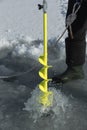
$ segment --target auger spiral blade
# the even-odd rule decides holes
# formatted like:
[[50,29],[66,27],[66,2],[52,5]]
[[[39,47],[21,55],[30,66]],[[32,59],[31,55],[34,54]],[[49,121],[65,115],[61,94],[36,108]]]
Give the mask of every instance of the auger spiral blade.
[[48,43],[47,38],[47,4],[46,0],[43,0],[43,5],[41,6],[43,9],[43,39],[44,37],[43,46],[43,55],[40,56],[38,60],[39,60],[40,64],[44,65],[43,66],[40,70],[39,72],[39,76],[44,80],[39,84],[39,88],[41,92],[41,94],[39,98],[39,102],[45,106],[50,106],[52,104],[53,94],[52,92],[48,90],[48,83],[50,79],[48,79],[48,68],[53,66],[48,66],[48,54],[47,41]]
[[48,91],[47,88],[47,84],[49,80],[44,80],[39,84],[39,88],[42,92],[46,93]]
[[39,62],[43,65],[45,66],[46,64],[46,59],[44,55],[39,57]]
[[39,76],[43,79],[47,80],[47,75],[48,67],[43,67],[39,72]]

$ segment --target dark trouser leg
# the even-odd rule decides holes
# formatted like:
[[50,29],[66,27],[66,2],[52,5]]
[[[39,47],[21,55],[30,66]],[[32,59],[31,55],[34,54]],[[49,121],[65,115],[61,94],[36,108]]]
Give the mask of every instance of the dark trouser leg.
[[[85,62],[86,45],[86,39],[85,41],[87,26],[87,16],[86,14],[87,10],[87,6],[83,5],[85,4],[83,2],[82,5],[77,14],[77,18],[76,19],[72,24],[71,26],[73,35],[74,38],[72,39],[69,28],[68,29],[68,39],[67,37],[65,41],[66,57],[66,63],[68,66],[72,66],[83,65]],[[72,11],[72,10],[75,0],[73,2],[70,0],[69,0],[68,5],[67,15],[66,18]]]
[[[82,79],[84,76],[83,69],[82,69],[84,62],[85,64],[85,59],[86,45],[85,36],[86,38],[87,22],[86,14],[87,10],[87,7],[86,7],[82,5],[77,14],[77,16],[76,20],[72,23],[71,27],[72,27],[73,38],[72,40],[71,34],[69,28],[68,29],[68,36],[65,40],[65,44],[66,56],[66,63],[68,67],[66,71],[60,75],[58,75],[55,77],[53,77],[53,81],[57,83],[62,82],[64,83],[70,81],[74,79]],[[68,5],[67,17],[72,11],[72,10],[75,0],[69,0]]]
[[66,63],[68,67],[78,66],[79,65],[83,65],[85,63],[85,59],[86,47],[86,43],[85,39],[80,40],[72,39],[74,40],[67,38],[65,39],[65,43],[66,57]]

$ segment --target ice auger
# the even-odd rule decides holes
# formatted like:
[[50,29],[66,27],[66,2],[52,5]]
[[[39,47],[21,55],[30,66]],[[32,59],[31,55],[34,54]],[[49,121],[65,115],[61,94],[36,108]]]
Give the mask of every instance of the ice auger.
[[48,88],[48,82],[52,79],[48,79],[48,68],[52,66],[49,66],[48,63],[48,52],[47,41],[48,43],[47,36],[47,4],[46,0],[43,0],[43,5],[38,4],[39,11],[41,9],[43,9],[43,55],[39,57],[39,62],[43,65],[43,69],[42,67],[40,71],[39,72],[39,76],[44,80],[39,84],[39,88],[41,92],[41,93],[39,97],[39,102],[45,106],[51,106],[52,105],[53,95],[52,91],[49,91]]

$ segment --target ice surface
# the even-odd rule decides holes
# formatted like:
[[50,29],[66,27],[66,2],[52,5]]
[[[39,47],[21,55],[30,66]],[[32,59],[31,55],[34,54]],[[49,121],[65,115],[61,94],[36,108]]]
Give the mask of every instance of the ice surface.
[[[86,58],[86,62],[84,66],[85,77],[84,80],[80,80],[68,83],[60,87],[56,85],[49,84],[49,88],[54,92],[54,102],[51,108],[47,109],[46,114],[42,113],[46,110],[41,105],[36,102],[36,100],[39,94],[38,85],[41,81],[40,77],[38,76],[38,72],[42,66],[38,63],[38,58],[43,52],[43,46],[42,21],[43,23],[42,16],[42,11],[37,10],[37,4],[43,2],[40,0],[39,1],[33,0],[4,0],[0,0],[0,76],[6,75],[15,74],[19,72],[23,72],[28,71],[28,73],[19,76],[14,79],[6,80],[0,80],[0,130],[87,130],[87,56]],[[65,16],[67,5],[68,0],[47,0],[48,4],[48,47],[49,65],[53,66],[49,71],[49,78],[56,74],[62,73],[66,69],[65,60],[65,47],[64,40],[67,34],[67,32],[57,45],[56,40],[64,30],[65,22]]]
[[57,116],[58,117],[60,113],[60,111],[66,112],[65,111],[66,107],[68,104],[68,98],[59,91],[58,91],[54,88],[49,88],[50,92],[51,90],[53,94],[53,104],[51,106],[47,107],[44,106],[39,103],[40,89],[39,91],[38,85],[35,90],[32,92],[31,96],[32,97],[28,99],[27,103],[23,103],[25,104],[25,108],[22,110],[26,110],[30,112],[28,113],[30,113],[32,118],[36,121],[42,116],[44,116],[44,114],[48,114],[50,111],[53,112],[53,116]]
[[[0,26],[0,37],[6,36],[11,38],[18,34],[28,35],[36,39],[38,38],[42,39],[43,36],[42,31],[42,25],[43,19],[42,21],[43,16],[42,15],[42,11],[39,11],[38,8],[38,3],[42,4],[42,2],[41,0],[37,1],[35,0],[31,1],[27,0],[8,0],[2,0],[2,2],[0,4]],[[61,34],[62,33],[65,22],[64,21],[64,15],[62,15],[65,10],[64,8],[65,8],[67,2],[63,0],[57,0],[51,1],[53,0],[48,0],[48,35],[49,33],[48,38],[57,36]],[[63,5],[64,3],[64,7]]]

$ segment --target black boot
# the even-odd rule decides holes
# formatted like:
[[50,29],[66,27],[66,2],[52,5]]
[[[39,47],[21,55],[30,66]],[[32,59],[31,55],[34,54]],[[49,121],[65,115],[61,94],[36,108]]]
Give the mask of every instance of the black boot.
[[55,83],[61,83],[59,82],[65,83],[69,81],[79,79],[83,79],[84,77],[83,65],[85,61],[85,53],[86,45],[85,40],[79,41],[70,40],[69,38],[66,38],[65,42],[66,58],[66,62],[67,66],[68,66],[66,71],[60,75],[58,75],[52,78],[52,81]]

